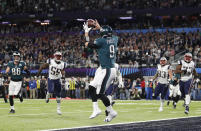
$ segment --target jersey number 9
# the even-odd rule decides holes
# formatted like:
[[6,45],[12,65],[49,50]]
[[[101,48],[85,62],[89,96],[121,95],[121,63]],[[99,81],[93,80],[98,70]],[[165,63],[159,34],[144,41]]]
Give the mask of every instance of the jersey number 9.
[[111,45],[109,46],[110,50],[110,58],[114,58],[115,54],[115,52],[114,45]]

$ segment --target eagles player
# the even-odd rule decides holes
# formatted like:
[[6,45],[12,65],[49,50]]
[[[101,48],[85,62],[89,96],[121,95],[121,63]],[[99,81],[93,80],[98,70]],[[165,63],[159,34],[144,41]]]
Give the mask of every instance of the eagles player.
[[[176,105],[180,98],[181,94],[179,84],[180,75],[178,74],[173,73],[173,80],[170,81],[169,90],[169,98],[173,100],[173,106],[175,110],[176,106]],[[169,102],[171,101],[168,101],[167,105],[169,105]]]
[[167,65],[167,59],[164,57],[163,56],[160,60],[160,64],[157,67],[157,72],[154,77],[153,80],[154,81],[157,77],[158,79],[158,84],[155,90],[155,97],[159,96],[160,93],[161,95],[160,100],[161,102],[159,110],[159,112],[163,111],[163,107],[165,99],[166,93],[167,95],[169,80],[168,82],[169,76],[171,80],[172,78],[172,71],[170,69],[170,65]]
[[97,30],[99,28],[101,37],[96,39],[93,44],[89,42],[89,37],[88,33],[92,29],[88,27],[88,23],[84,23],[83,28],[84,26],[86,41],[85,46],[91,48],[96,49],[98,53],[98,58],[100,65],[95,74],[94,80],[90,82],[89,89],[89,93],[92,99],[93,107],[93,112],[89,118],[91,119],[97,117],[101,112],[101,111],[98,107],[97,99],[101,99],[103,103],[106,107],[106,109],[109,113],[107,117],[106,117],[104,121],[106,122],[110,122],[111,120],[117,116],[117,112],[113,110],[110,101],[106,95],[105,92],[115,78],[116,77],[115,60],[117,48],[118,38],[117,36],[112,35],[112,28],[109,26],[104,26],[100,27],[100,26],[96,20],[95,24]]
[[43,69],[45,69],[49,67],[48,85],[48,90],[46,96],[46,103],[50,102],[49,101],[50,92],[51,93],[55,93],[56,97],[57,105],[57,114],[60,115],[62,114],[60,109],[61,99],[61,79],[63,75],[63,77],[65,76],[65,72],[64,70],[66,67],[66,63],[62,61],[61,62],[62,56],[61,52],[58,52],[58,51],[54,53],[54,58],[52,59],[48,59],[46,63],[41,66],[38,72],[37,76],[39,76]]
[[192,54],[190,53],[186,53],[184,56],[184,60],[179,61],[177,66],[176,69],[175,73],[177,73],[181,74],[181,79],[179,83],[180,87],[180,90],[182,94],[182,98],[186,99],[185,100],[185,112],[183,113],[188,114],[189,112],[190,96],[190,89],[192,86],[194,77],[197,77],[198,75],[195,69],[195,64],[192,60]]
[[23,70],[29,75],[30,73],[27,68],[26,63],[22,61],[20,61],[20,54],[19,52],[15,52],[13,53],[14,61],[10,61],[7,66],[6,71],[6,75],[9,76],[10,76],[9,91],[9,98],[10,106],[11,108],[10,113],[15,113],[14,104],[14,102],[13,97],[15,96],[19,96],[21,103],[23,100],[23,99],[21,95],[19,94],[22,84],[23,76],[22,72]]

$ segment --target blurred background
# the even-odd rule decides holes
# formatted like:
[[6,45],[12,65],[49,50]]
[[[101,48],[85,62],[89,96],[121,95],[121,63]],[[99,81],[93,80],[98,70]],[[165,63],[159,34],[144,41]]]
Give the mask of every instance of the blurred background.
[[[66,70],[66,77],[63,82],[64,97],[81,98],[80,94],[82,89],[86,92],[82,98],[88,98],[88,84],[90,80],[94,75],[95,71],[98,66],[96,51],[84,47],[85,40],[82,27],[84,21],[88,19],[97,19],[101,25],[110,25],[113,29],[115,34],[119,36],[119,44],[117,56],[117,63],[120,65],[125,85],[124,89],[119,89],[116,96],[119,100],[122,92],[121,99],[132,99],[132,94],[137,95],[136,99],[145,98],[146,92],[143,94],[140,89],[148,88],[150,82],[149,78],[155,74],[156,70],[156,66],[159,62],[160,57],[165,56],[173,67],[176,65],[178,60],[183,59],[183,55],[187,52],[191,52],[199,74],[201,73],[201,0],[110,0],[0,0],[0,61],[1,71],[4,72],[8,62],[13,59],[12,55],[13,51],[20,51],[22,60],[26,62],[32,74],[32,78],[24,78],[27,82],[40,80],[44,80],[44,83],[33,88],[36,94],[34,98],[42,98],[46,90],[45,81],[47,77],[47,70],[43,70],[43,75],[39,78],[35,77],[40,65],[48,59],[52,57],[53,53],[57,50],[61,51],[63,55],[63,60],[70,66]],[[201,99],[200,82],[199,80],[192,90],[192,99]],[[100,35],[96,32],[91,32],[90,39],[93,40]],[[31,89],[28,83],[25,87],[28,94],[27,98],[30,97],[29,90]],[[73,88],[69,83],[74,80],[77,84]],[[134,87],[138,87],[140,93],[136,93],[137,88]],[[84,84],[79,83],[81,80]],[[77,90],[76,92],[69,90]]]

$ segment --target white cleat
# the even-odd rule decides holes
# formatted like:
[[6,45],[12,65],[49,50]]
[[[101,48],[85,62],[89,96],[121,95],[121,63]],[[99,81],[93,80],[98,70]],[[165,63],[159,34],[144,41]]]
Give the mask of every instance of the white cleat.
[[108,116],[106,117],[104,121],[107,122],[113,121],[111,120],[113,119],[117,116],[117,112],[115,111],[111,111],[113,112],[109,112]]
[[93,112],[89,118],[90,119],[92,119],[96,117],[101,114],[101,110],[99,109],[95,111],[93,111]]
[[163,111],[163,107],[160,107],[158,111],[161,112]]
[[58,115],[62,115],[62,113],[60,109],[57,109],[57,113]]

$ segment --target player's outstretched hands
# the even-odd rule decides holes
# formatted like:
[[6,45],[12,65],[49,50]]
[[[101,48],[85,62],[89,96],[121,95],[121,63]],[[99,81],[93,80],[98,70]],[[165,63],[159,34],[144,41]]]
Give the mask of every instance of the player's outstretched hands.
[[100,30],[101,27],[97,20],[95,18],[95,28],[92,29],[94,30]]
[[88,23],[87,22],[85,23],[84,21],[83,28],[86,34],[87,33],[93,28],[89,28],[88,26]]

